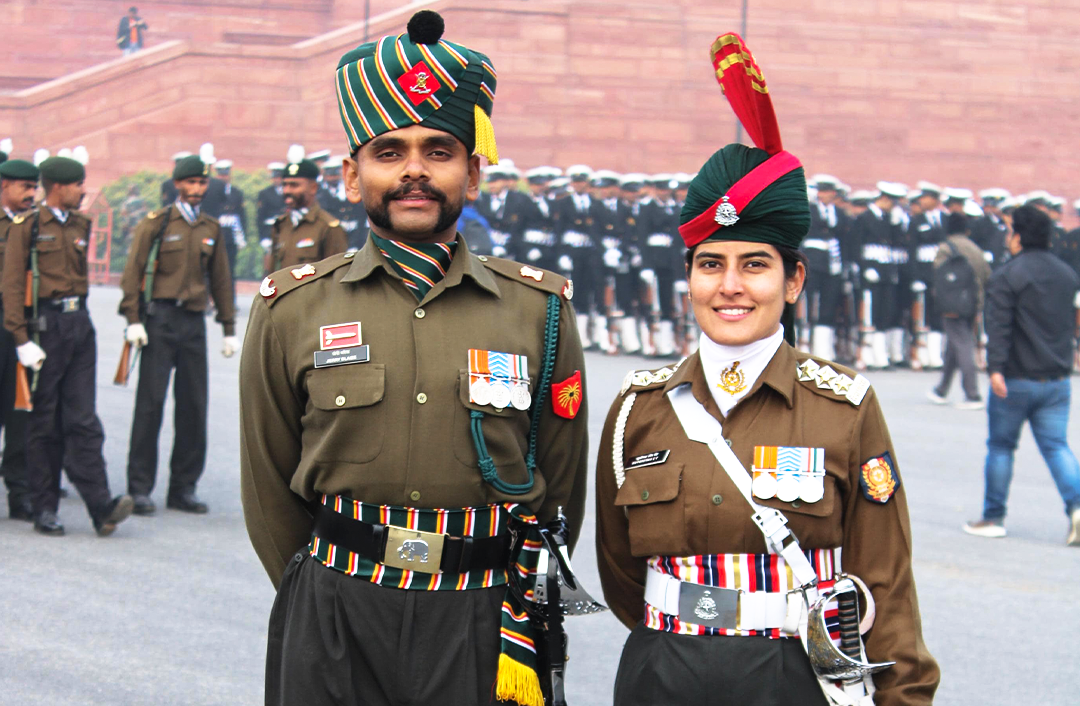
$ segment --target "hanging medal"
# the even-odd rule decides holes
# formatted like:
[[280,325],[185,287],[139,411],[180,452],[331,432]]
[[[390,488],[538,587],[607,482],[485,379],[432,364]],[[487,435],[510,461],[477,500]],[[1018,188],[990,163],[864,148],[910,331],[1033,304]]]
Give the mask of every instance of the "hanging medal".
[[531,405],[532,400],[529,388],[529,380],[527,362],[527,356],[513,355],[513,383],[511,393],[511,403],[514,408],[520,411],[527,411]]
[[492,403],[492,393],[489,381],[491,376],[488,359],[488,351],[476,349],[469,349],[470,402],[477,405],[486,406]]

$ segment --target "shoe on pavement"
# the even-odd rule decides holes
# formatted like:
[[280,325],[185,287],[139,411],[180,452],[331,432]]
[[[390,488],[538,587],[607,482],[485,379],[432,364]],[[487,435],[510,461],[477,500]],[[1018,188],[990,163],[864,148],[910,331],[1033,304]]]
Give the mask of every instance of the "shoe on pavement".
[[167,498],[167,508],[194,514],[204,514],[208,513],[208,505],[197,498],[193,491],[174,495],[170,494]]
[[964,525],[963,530],[967,533],[972,535],[990,538],[1001,538],[1006,537],[1007,533],[1002,520],[989,520],[983,519],[976,522],[969,522]]
[[34,530],[40,534],[48,536],[61,536],[65,534],[64,527],[59,521],[55,513],[51,511],[43,511],[35,518],[34,525]]
[[27,499],[12,501],[9,496],[9,519],[15,520],[34,522],[34,517],[33,508],[31,502]]
[[129,517],[132,513],[134,504],[131,496],[126,494],[117,497],[112,500],[107,511],[102,519],[94,519],[93,523],[95,530],[99,536],[106,537],[112,534],[118,525]]
[[140,516],[153,516],[156,512],[156,506],[152,499],[146,495],[132,494],[133,507],[132,514]]
[[1067,546],[1080,546],[1080,508],[1075,508],[1071,514],[1071,528],[1067,540]]
[[981,410],[985,408],[985,402],[981,399],[975,399],[973,400],[967,399],[962,402],[960,402],[955,405],[955,409],[962,410],[971,410],[969,411]]
[[927,392],[927,398],[933,403],[937,405],[944,405],[948,404],[948,400],[937,392],[935,389],[931,389],[931,390]]

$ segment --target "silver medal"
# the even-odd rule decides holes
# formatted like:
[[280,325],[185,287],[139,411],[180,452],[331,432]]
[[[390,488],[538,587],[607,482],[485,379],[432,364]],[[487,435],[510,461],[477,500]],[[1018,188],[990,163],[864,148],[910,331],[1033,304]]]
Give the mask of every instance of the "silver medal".
[[470,395],[471,401],[475,404],[483,406],[491,404],[492,400],[492,393],[490,384],[483,378],[478,378],[470,385]]
[[498,409],[504,409],[510,405],[512,395],[509,382],[503,381],[496,381],[490,385],[491,393],[491,405]]
[[824,475],[814,474],[807,474],[800,480],[800,491],[799,496],[802,501],[806,503],[815,503],[821,500],[824,496]]
[[792,502],[800,497],[800,486],[799,475],[795,473],[785,473],[777,480],[776,497],[783,502]]
[[527,411],[531,405],[531,395],[527,384],[523,383],[518,383],[513,386],[511,393],[511,403],[514,408],[521,411]]
[[777,482],[774,476],[767,472],[762,472],[752,481],[752,488],[754,496],[760,499],[766,500],[775,497],[776,493]]

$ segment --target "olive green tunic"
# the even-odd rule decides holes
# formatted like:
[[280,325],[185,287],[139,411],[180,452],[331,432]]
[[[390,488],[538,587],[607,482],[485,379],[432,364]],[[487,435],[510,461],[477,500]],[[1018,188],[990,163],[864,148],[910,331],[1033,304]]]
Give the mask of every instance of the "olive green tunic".
[[[520,263],[470,254],[462,236],[448,274],[418,303],[370,239],[361,251],[336,255],[314,265],[276,272],[263,282],[262,295],[253,304],[241,362],[241,489],[246,522],[253,545],[276,586],[290,557],[309,541],[313,523],[310,503],[324,494],[345,495],[364,502],[423,508],[463,508],[505,502],[524,503],[545,523],[563,506],[576,540],[582,519],[587,477],[587,409],[584,402],[574,420],[555,415],[549,390],[539,427],[535,486],[523,496],[502,495],[482,480],[470,427],[471,411],[486,412],[483,428],[488,450],[504,482],[524,483],[530,421],[528,412],[470,404],[467,350],[471,348],[527,355],[531,393],[535,397],[540,378],[549,295],[556,294],[562,303],[557,352],[552,383],[562,382],[585,368],[573,310],[566,298],[566,279],[545,271],[540,282],[522,275]],[[314,353],[320,349],[320,326],[360,321],[362,343],[369,346],[371,362],[315,369]]]

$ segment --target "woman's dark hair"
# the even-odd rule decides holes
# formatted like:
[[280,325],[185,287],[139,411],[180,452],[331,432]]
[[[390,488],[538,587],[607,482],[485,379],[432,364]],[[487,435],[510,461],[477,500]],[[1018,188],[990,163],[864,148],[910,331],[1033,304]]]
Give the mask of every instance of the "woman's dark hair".
[[[780,254],[784,268],[785,279],[790,279],[796,275],[798,263],[802,263],[808,275],[807,263],[807,259],[804,253],[798,249],[787,246],[779,245],[773,245]],[[693,248],[687,249],[684,255],[685,264],[688,271],[692,266],[694,253],[697,248]]]
[[1052,228],[1052,222],[1049,216],[1034,206],[1024,205],[1016,209],[1012,215],[1012,228],[1019,235],[1022,248],[1032,250],[1049,248]]

